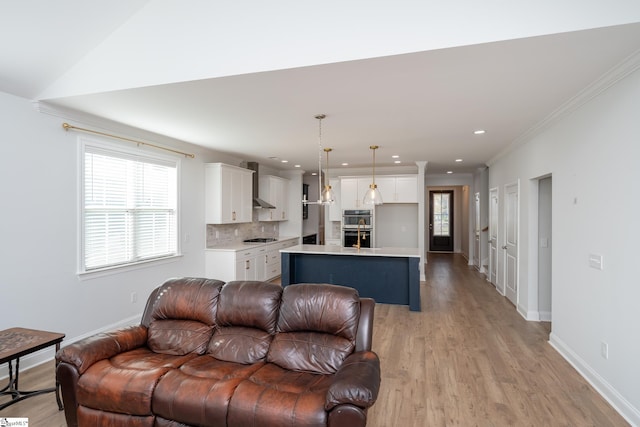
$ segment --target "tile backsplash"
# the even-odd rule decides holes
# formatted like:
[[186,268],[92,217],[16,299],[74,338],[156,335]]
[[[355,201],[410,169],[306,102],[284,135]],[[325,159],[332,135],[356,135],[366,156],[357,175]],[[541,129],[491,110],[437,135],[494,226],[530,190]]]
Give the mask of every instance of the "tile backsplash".
[[276,238],[279,236],[279,222],[250,222],[252,223],[229,224],[207,224],[206,229],[206,247],[222,246],[239,243],[246,239],[261,237]]

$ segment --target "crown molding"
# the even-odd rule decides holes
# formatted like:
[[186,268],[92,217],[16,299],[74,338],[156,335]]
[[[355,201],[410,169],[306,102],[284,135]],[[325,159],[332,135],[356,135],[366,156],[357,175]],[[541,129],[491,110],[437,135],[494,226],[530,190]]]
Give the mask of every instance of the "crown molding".
[[631,74],[640,69],[640,50],[637,50],[613,68],[592,83],[536,124],[523,133],[504,149],[486,163],[489,166],[516,149],[524,145],[562,119],[581,107],[613,86]]

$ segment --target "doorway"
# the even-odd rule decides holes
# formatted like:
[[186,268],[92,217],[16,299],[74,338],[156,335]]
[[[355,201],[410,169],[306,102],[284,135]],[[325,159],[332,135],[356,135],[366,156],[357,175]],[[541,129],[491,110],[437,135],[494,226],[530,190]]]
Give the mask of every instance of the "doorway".
[[552,321],[552,213],[552,177],[549,176],[538,180],[538,288],[538,312],[540,321]]
[[453,195],[455,193],[451,190],[433,190],[429,192],[429,231],[430,251],[443,252],[453,252],[454,246],[454,228]]

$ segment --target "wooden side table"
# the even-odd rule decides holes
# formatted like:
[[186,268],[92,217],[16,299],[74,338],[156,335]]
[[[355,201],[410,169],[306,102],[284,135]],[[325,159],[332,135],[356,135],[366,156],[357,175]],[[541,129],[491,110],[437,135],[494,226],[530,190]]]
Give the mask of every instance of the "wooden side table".
[[[59,385],[56,379],[56,387],[39,390],[29,391],[21,391],[19,388],[19,358],[53,345],[55,345],[56,353],[60,348],[60,343],[66,335],[64,334],[23,328],[11,328],[0,331],[0,364],[8,362],[9,376],[9,382],[5,387],[0,390],[0,395],[11,395],[11,400],[7,402],[0,404],[0,411],[4,408],[27,398],[45,393],[55,392],[57,402],[59,410],[64,409],[60,398]],[[15,360],[15,377],[14,375],[13,366]]]

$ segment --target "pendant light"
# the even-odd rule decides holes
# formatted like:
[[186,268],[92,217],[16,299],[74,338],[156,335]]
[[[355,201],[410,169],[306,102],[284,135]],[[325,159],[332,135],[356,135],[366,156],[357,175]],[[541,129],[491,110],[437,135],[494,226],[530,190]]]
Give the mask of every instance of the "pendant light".
[[363,200],[363,204],[368,205],[379,205],[383,204],[382,198],[375,182],[375,150],[379,148],[376,144],[369,147],[373,153],[373,163],[372,184],[370,184],[369,188],[365,194]]
[[329,176],[329,153],[333,150],[330,148],[324,148],[324,152],[326,153],[326,164],[325,183],[324,187],[323,187],[320,200],[321,204],[333,204],[335,201],[335,195],[332,189],[331,185],[328,184]]
[[308,201],[305,195],[302,201],[304,205],[313,204],[326,205],[335,203],[335,196],[331,186],[327,184],[323,185],[322,182],[322,169],[321,165],[322,161],[322,151],[326,152],[327,164],[327,174],[328,176],[329,168],[328,164],[329,152],[333,150],[329,148],[322,149],[322,120],[327,116],[324,114],[319,114],[314,117],[318,120],[319,125],[318,148],[318,188],[319,198],[316,203]]

